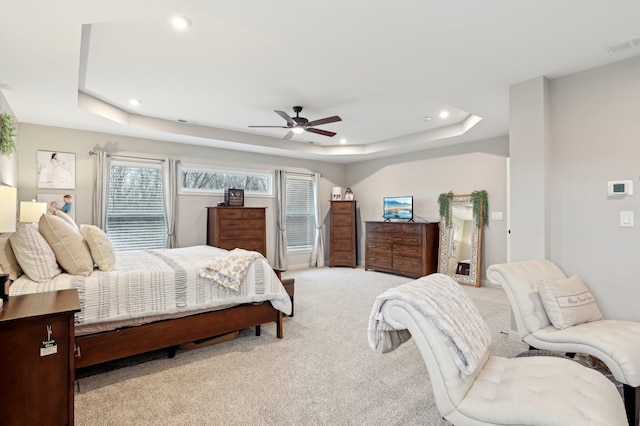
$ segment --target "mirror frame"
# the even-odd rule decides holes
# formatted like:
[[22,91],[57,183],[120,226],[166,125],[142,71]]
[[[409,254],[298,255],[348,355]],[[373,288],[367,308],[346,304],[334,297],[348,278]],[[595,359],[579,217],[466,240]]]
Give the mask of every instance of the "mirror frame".
[[[451,230],[446,225],[444,217],[441,217],[440,226],[440,240],[439,249],[438,272],[451,276],[456,281],[461,284],[473,285],[479,288],[481,276],[481,258],[482,236],[482,214],[479,218],[473,217],[473,230],[471,244],[471,261],[469,271],[469,275],[453,274],[448,273],[449,267],[449,247]],[[449,209],[451,210],[451,206],[458,204],[472,204],[471,196],[467,194],[463,195],[454,195],[450,203]]]

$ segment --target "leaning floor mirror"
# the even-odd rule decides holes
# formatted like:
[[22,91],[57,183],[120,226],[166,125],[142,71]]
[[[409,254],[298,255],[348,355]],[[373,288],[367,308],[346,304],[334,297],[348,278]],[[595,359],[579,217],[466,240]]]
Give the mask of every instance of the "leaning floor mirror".
[[471,195],[454,195],[449,192],[448,205],[449,221],[445,216],[441,216],[438,272],[449,275],[460,284],[466,284],[480,286],[481,273],[482,221],[482,214],[475,216],[473,212],[473,200]]

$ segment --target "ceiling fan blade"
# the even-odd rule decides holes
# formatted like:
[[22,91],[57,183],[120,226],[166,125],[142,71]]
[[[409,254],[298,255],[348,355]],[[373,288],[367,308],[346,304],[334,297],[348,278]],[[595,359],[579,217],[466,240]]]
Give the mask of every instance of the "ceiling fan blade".
[[290,128],[286,126],[263,126],[255,125],[251,125],[247,127],[254,128]]
[[285,112],[283,111],[273,110],[284,119],[292,126],[296,126],[298,124]]
[[290,139],[294,136],[294,132],[290,131],[281,139],[285,140]]
[[307,123],[306,122],[306,126],[316,126],[324,124],[326,124],[334,122],[342,121],[340,117],[338,116],[331,116],[333,117],[329,117],[317,120],[311,121]]
[[314,133],[330,137],[333,137],[337,133],[324,130],[312,128],[306,128],[305,130],[308,132]]

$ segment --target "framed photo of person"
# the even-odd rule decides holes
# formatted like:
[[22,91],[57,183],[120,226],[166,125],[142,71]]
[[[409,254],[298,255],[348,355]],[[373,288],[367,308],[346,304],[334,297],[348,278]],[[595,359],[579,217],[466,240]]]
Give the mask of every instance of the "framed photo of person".
[[75,221],[75,194],[57,194],[49,193],[47,194],[37,194],[37,202],[47,202],[47,214],[56,214],[56,211],[65,213],[71,217]]
[[75,154],[55,151],[47,151],[37,150],[37,188],[44,189],[75,189],[76,185],[75,180]]

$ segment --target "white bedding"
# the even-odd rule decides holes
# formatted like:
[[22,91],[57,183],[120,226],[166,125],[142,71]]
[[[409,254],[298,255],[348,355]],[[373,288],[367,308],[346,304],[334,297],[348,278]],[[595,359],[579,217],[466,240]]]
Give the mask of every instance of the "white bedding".
[[237,304],[268,301],[277,309],[289,315],[292,307],[289,296],[267,261],[261,257],[252,262],[238,291],[219,286],[209,279],[199,276],[198,270],[215,259],[227,256],[229,252],[223,249],[207,246],[196,246],[176,249],[118,252],[115,270],[110,272],[95,271],[87,277],[62,273],[49,281],[40,283],[29,280],[24,274],[10,286],[10,295],[16,295],[73,288],[77,288],[80,298],[81,311],[76,314],[76,324],[81,326],[124,321],[134,321],[145,318],[171,315],[184,316],[186,312],[228,307]]

